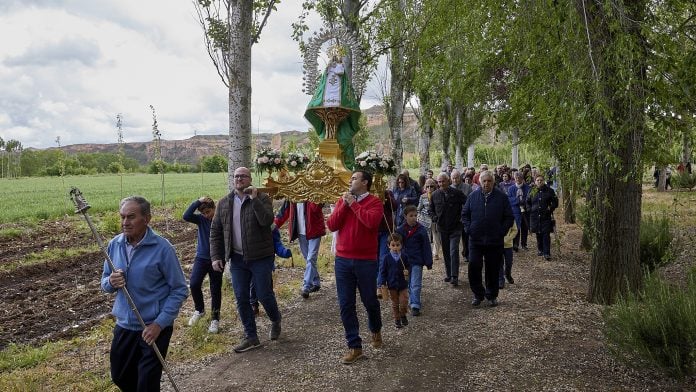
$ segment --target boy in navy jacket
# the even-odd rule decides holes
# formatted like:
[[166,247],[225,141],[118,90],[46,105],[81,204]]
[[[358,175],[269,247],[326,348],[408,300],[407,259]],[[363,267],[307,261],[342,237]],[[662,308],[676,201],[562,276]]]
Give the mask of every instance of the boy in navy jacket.
[[423,268],[432,269],[433,262],[430,241],[426,228],[416,221],[418,215],[416,206],[407,206],[404,210],[405,223],[397,229],[396,233],[400,234],[403,239],[403,243],[402,254],[408,258],[410,266],[409,283],[409,300],[412,316],[419,316],[422,307],[421,302],[422,276]]
[[409,324],[406,316],[408,305],[408,286],[409,266],[408,257],[401,252],[403,243],[402,237],[397,233],[392,233],[389,238],[389,246],[390,252],[385,256],[381,262],[380,274],[378,280],[379,287],[386,285],[389,291],[396,328],[401,328]]

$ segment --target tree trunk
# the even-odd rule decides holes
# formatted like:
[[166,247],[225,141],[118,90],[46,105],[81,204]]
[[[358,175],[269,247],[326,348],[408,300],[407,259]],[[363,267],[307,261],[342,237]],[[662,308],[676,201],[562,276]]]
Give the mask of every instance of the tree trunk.
[[475,167],[475,146],[473,142],[468,146],[467,153],[467,167]]
[[644,108],[647,54],[645,41],[640,30],[640,24],[644,21],[645,0],[616,3],[610,8],[604,8],[593,1],[576,0],[581,19],[586,20],[597,96],[602,102],[604,110],[596,110],[600,126],[600,132],[596,138],[597,148],[603,161],[607,155],[617,160],[614,165],[601,164],[595,165],[594,174],[598,185],[596,197],[592,204],[593,216],[591,220],[596,234],[591,266],[588,300],[595,303],[612,304],[617,298],[640,288],[641,278],[639,236],[641,213],[642,140],[645,127],[645,112]]
[[442,148],[442,155],[441,170],[444,171],[446,170],[447,166],[451,164],[450,155],[450,138],[452,130],[451,117],[451,100],[446,98],[442,114],[441,126],[442,130],[441,136]]
[[430,144],[433,135],[433,131],[429,116],[423,115],[423,118],[421,122],[421,129],[419,133],[419,149],[420,169],[420,173],[424,173],[430,169],[430,158],[429,154]]
[[402,140],[403,118],[406,101],[404,95],[404,71],[403,66],[404,62],[403,55],[403,46],[392,49],[390,65],[391,78],[390,79],[390,92],[387,117],[390,133],[392,148],[392,156],[397,167],[401,168],[403,159],[403,147]]
[[681,163],[684,165],[691,161],[691,157],[692,151],[690,133],[691,131],[687,125],[686,129],[683,129],[682,150],[682,156]]
[[455,167],[462,170],[463,160],[462,152],[463,142],[463,108],[459,105],[454,105],[455,127]]
[[244,0],[231,0],[230,5],[230,22],[231,26],[230,39],[229,84],[228,94],[229,102],[229,128],[230,142],[228,156],[228,186],[231,193],[234,189],[233,173],[239,167],[251,168],[251,23],[253,16],[252,2]]
[[519,168],[519,131],[516,127],[512,132],[512,148],[511,167],[514,168]]
[[657,191],[660,192],[664,192],[666,189],[666,178],[667,180],[666,171],[666,165],[656,165],[657,171],[658,169]]

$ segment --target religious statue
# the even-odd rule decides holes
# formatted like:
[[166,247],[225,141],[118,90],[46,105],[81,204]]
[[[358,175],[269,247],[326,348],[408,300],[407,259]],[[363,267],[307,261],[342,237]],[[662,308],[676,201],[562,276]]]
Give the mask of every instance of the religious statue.
[[328,140],[335,139],[341,148],[344,166],[351,171],[354,165],[354,150],[353,137],[359,128],[360,109],[348,76],[345,71],[345,67],[338,47],[333,47],[330,52],[331,59],[305,111],[304,117],[311,123],[321,140]]

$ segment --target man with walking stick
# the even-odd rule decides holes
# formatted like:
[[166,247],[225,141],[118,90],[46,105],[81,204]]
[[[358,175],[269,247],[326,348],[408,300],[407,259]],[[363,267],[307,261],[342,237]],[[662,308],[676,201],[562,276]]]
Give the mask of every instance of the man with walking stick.
[[[173,330],[173,324],[188,293],[186,281],[174,248],[167,240],[158,235],[148,226],[151,218],[150,204],[144,197],[130,196],[120,202],[120,216],[122,232],[110,241],[106,250],[110,260],[105,261],[101,282],[102,291],[116,294],[112,312],[116,320],[110,354],[112,381],[123,391],[159,391],[164,360]],[[158,358],[157,350],[152,346],[154,342],[162,357]]]

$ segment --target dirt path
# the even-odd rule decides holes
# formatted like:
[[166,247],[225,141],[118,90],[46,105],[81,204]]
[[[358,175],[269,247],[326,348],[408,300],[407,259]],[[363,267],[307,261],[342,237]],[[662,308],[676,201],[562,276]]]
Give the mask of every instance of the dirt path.
[[[513,273],[516,283],[501,290],[499,307],[471,308],[472,297],[466,277],[466,264],[462,264],[461,285],[457,289],[442,281],[442,261],[437,262],[433,271],[424,271],[423,316],[409,317],[410,325],[400,330],[394,328],[388,303],[382,302],[384,348],[374,349],[364,342],[365,359],[347,367],[339,362],[345,346],[332,277],[324,277],[323,289],[305,301],[298,297],[283,306],[283,333],[279,341],[271,342],[267,337],[270,324],[265,317],[259,319],[259,333],[264,348],[241,354],[231,353],[231,346],[241,334],[239,323],[224,315],[223,332],[231,336],[229,352],[199,363],[177,364],[173,370],[181,391],[304,391],[311,390],[340,391],[369,390],[374,391],[423,390],[505,391],[509,390],[544,391],[671,391],[696,390],[696,379],[676,381],[656,372],[635,370],[615,361],[606,349],[602,331],[601,306],[586,303],[585,298],[589,267],[588,255],[575,249],[580,233],[576,227],[561,226],[564,246],[562,256],[554,245],[554,259],[545,261],[532,250],[516,253]],[[358,301],[362,338],[368,336],[364,309]],[[172,390],[167,381],[163,380],[163,390]]]

